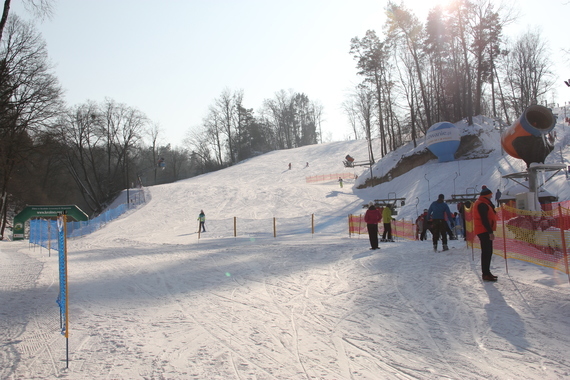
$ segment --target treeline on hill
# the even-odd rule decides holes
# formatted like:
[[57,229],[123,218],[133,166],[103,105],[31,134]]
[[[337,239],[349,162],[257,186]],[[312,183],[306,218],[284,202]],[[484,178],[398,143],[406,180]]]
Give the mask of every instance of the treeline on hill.
[[[425,25],[405,5],[389,2],[386,8],[387,16],[381,37],[373,30],[367,31],[364,37],[356,37],[351,40],[350,52],[355,59],[358,73],[363,79],[355,88],[350,97],[343,105],[356,138],[366,138],[369,142],[375,137],[379,137],[381,157],[408,141],[416,143],[416,139],[424,135],[429,127],[440,121],[456,122],[466,117],[470,125],[474,115],[485,115],[507,124],[519,117],[528,105],[545,103],[554,83],[547,49],[538,32],[527,32],[514,41],[508,41],[502,30],[513,21],[512,10],[495,6],[493,1],[456,0],[446,8],[437,6],[430,11]],[[369,145],[370,158],[374,160],[371,143]]]
[[44,42],[31,24],[12,14],[5,23],[0,25],[0,240],[4,234],[11,217],[27,205],[76,204],[89,215],[96,215],[105,209],[123,189],[141,185],[151,185],[170,182],[226,167],[246,158],[275,149],[290,148],[317,143],[321,109],[304,94],[281,91],[274,98],[264,101],[264,116],[257,117],[243,103],[243,92],[224,91],[211,107],[200,129],[190,133],[183,148],[160,144],[160,129],[139,110],[111,99],[99,103],[91,101],[75,106],[67,106],[62,99],[62,90],[47,61],[47,50]]
[[[0,30],[0,239],[11,216],[28,204],[76,204],[90,215],[99,214],[126,186],[150,185],[170,182],[226,167],[249,157],[276,149],[296,148],[321,141],[322,106],[301,93],[280,91],[262,103],[257,115],[243,103],[243,91],[224,90],[212,103],[201,125],[189,132],[182,147],[161,144],[160,129],[140,111],[111,99],[69,107],[63,102],[61,88],[48,63],[46,45],[31,24],[7,13],[10,7],[4,7]],[[373,162],[372,139],[379,138],[381,157],[409,141],[415,142],[435,123],[441,121],[453,122],[481,114],[509,124],[529,105],[545,102],[553,83],[546,46],[538,32],[528,32],[514,41],[507,41],[502,29],[514,20],[504,9],[495,7],[492,1],[456,0],[448,8],[434,7],[424,24],[402,4],[387,3],[387,17],[381,37],[373,30],[350,41],[350,53],[355,59],[357,72],[363,79],[343,104],[355,138],[365,138],[369,145],[370,158]],[[41,7],[51,4],[49,0],[26,0]]]
[[207,115],[204,119],[201,126],[191,131],[185,141],[190,150],[207,165],[208,170],[221,168],[262,153],[277,149],[289,149],[317,143],[321,135],[322,106],[310,100],[305,94],[282,90],[276,93],[274,99],[266,99],[263,103],[259,116],[254,115],[253,109],[247,109],[243,103],[244,91],[233,91],[225,89],[209,108]]

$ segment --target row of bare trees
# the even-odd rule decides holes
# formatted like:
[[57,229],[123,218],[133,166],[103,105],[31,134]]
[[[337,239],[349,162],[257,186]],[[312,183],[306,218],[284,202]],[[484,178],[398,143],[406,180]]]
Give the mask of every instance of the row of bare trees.
[[402,4],[389,2],[386,7],[387,17],[381,37],[373,30],[367,31],[364,37],[356,37],[351,40],[350,54],[355,58],[358,73],[363,79],[343,105],[355,137],[369,139],[379,136],[381,157],[408,141],[416,142],[434,123],[442,121],[456,122],[466,117],[470,125],[473,116],[483,114],[508,123],[519,116],[528,105],[545,102],[553,83],[546,45],[538,32],[529,31],[512,42],[503,35],[503,29],[515,19],[511,10],[499,7],[491,0],[455,0],[446,8],[438,6],[431,10],[425,23],[420,22],[413,12]]
[[[101,211],[124,189],[142,181],[151,184],[168,182],[187,177],[193,174],[191,154],[181,148],[174,149],[169,145],[161,146],[158,139],[159,131],[141,111],[109,99],[101,103],[90,102],[69,108],[63,101],[61,88],[49,65],[45,43],[31,22],[25,22],[15,15],[7,16],[10,2],[6,0],[0,27],[0,239],[3,237],[10,218],[27,204],[62,204],[75,203],[91,215]],[[158,168],[159,155],[168,165]],[[38,0],[36,5],[41,6],[45,0]]]
[[[11,0],[5,0],[0,25],[0,239],[3,235],[10,214],[31,203],[75,203],[92,215],[100,212],[122,190],[140,183],[145,185],[169,182],[225,167],[255,155],[277,149],[287,149],[318,143],[321,138],[322,106],[302,93],[281,90],[263,102],[257,114],[244,105],[244,92],[225,90],[213,101],[201,126],[189,132],[183,149],[161,144],[159,128],[140,111],[111,99],[69,107],[62,101],[62,90],[48,63],[45,44],[32,25],[14,16],[8,17]],[[388,17],[381,37],[373,30],[352,39],[350,52],[355,59],[358,73],[363,79],[344,106],[356,138],[366,138],[369,142],[370,160],[374,161],[371,140],[379,136],[382,156],[408,141],[417,141],[434,122],[453,121],[479,114],[489,115],[507,122],[518,116],[526,106],[544,101],[552,84],[546,48],[538,33],[528,32],[513,42],[506,41],[501,31],[512,19],[506,11],[495,7],[490,0],[457,0],[448,8],[434,8],[424,25],[406,7],[389,2],[386,9]],[[49,11],[50,0],[23,0],[40,13]]]
[[305,94],[282,90],[276,93],[274,98],[265,100],[260,112],[260,116],[256,116],[251,108],[246,108],[244,104],[244,92],[225,89],[209,108],[208,114],[204,119],[202,125],[190,131],[186,139],[186,145],[190,147],[199,164],[205,171],[221,168],[262,153],[277,149],[288,149],[317,143],[321,135],[321,126],[323,109],[321,105],[312,101]]
[[[125,188],[170,182],[231,165],[239,161],[270,150],[290,148],[316,143],[319,137],[322,108],[314,103],[304,94],[281,91],[265,102],[261,116],[257,116],[243,104],[243,91],[232,92],[227,89],[214,101],[200,130],[191,133],[186,146],[173,148],[170,144],[161,144],[161,130],[139,110],[111,99],[100,102],[89,101],[70,107],[62,100],[62,90],[48,63],[47,49],[44,42],[32,23],[23,21],[15,15],[8,15],[10,0],[5,0],[4,15],[0,22],[0,239],[3,235],[11,217],[28,204],[76,204],[89,214],[97,215]],[[49,4],[48,0],[31,0],[29,4],[41,6]]]

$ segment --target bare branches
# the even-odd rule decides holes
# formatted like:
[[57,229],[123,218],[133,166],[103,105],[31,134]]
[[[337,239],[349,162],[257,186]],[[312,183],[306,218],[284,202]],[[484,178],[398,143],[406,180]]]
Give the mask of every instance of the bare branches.
[[[25,9],[31,13],[35,18],[42,20],[46,18],[51,18],[54,11],[53,0],[25,0],[23,1]],[[2,10],[2,14],[0,18],[0,43],[2,40],[3,34],[10,12],[11,0],[4,0],[4,4]]]
[[[356,37],[351,40],[350,53],[356,62],[357,74],[374,90],[377,110],[373,121],[377,128],[383,155],[410,140],[415,140],[432,125],[439,121],[471,120],[472,116],[484,114],[498,118],[500,112],[507,120],[514,114],[519,115],[521,107],[544,101],[552,86],[549,68],[543,62],[546,53],[540,39],[526,37],[516,45],[505,45],[503,29],[517,18],[515,9],[489,0],[455,0],[448,3],[447,7],[436,6],[429,12],[425,25],[402,3],[388,2],[386,9],[386,21],[382,28],[383,36],[377,35],[375,31],[369,29],[363,37]],[[349,104],[349,120],[353,129],[356,125],[351,100]]]
[[40,20],[49,19],[53,16],[55,8],[54,1],[52,0],[26,0],[23,2],[26,10],[31,13],[34,17]]

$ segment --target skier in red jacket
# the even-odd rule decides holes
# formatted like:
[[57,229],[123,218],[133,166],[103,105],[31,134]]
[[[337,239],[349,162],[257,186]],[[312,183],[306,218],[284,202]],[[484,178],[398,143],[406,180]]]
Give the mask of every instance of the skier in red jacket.
[[370,242],[372,250],[379,249],[378,244],[378,224],[381,219],[381,215],[379,210],[373,205],[370,205],[368,210],[366,211],[364,219],[367,224],[367,228]]

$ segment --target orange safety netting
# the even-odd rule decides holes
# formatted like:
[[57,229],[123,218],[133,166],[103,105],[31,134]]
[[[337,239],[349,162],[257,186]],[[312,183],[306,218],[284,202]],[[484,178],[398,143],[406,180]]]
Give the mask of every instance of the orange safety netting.
[[[568,246],[570,239],[570,201],[560,203],[543,205],[543,211],[534,211],[520,210],[507,205],[497,208],[497,228],[493,245],[493,253],[506,259],[510,258],[528,262],[560,271],[570,275],[568,259]],[[413,240],[417,239],[416,226],[412,221],[396,220],[392,222],[392,236]],[[473,234],[473,209],[465,207],[465,235],[468,246],[474,249],[480,249],[480,243],[478,237]],[[349,234],[367,234],[367,230],[363,215],[349,215]],[[381,222],[378,231],[382,231]]]
[[[392,220],[392,236],[394,237],[403,238],[411,240],[416,240],[416,225],[412,221],[400,220]],[[349,217],[349,234],[367,234],[367,228],[366,223],[364,220],[364,215],[354,215],[350,214]],[[383,231],[382,223],[379,223],[379,232]],[[383,208],[380,208],[381,213]]]
[[410,240],[416,240],[416,224],[411,221],[408,221],[404,220],[396,220],[392,221],[392,232],[393,236]]
[[312,176],[306,177],[306,183],[322,182],[323,181],[338,180],[339,178],[346,179],[355,179],[356,175],[352,173],[348,172],[344,173],[340,173],[328,174]]
[[[497,208],[497,228],[493,245],[493,253],[503,257],[516,259],[551,268],[569,274],[567,253],[570,240],[570,209],[560,206],[565,203],[543,205],[544,211],[536,211],[520,210],[507,205]],[[473,233],[473,209],[465,208],[465,217],[468,245],[474,248],[480,248],[479,239]]]
[[349,225],[349,235],[354,234],[367,234],[367,228],[366,223],[364,220],[364,215],[353,215],[351,214],[348,221]]

